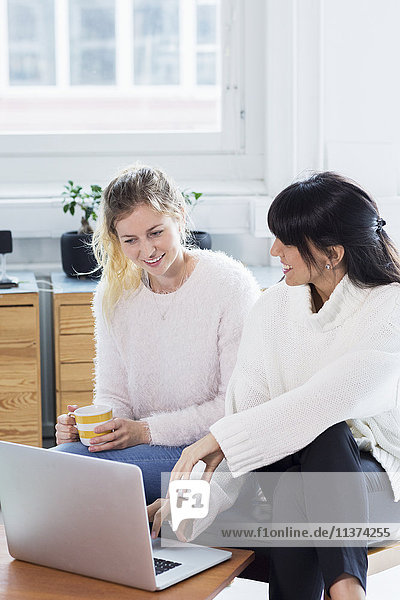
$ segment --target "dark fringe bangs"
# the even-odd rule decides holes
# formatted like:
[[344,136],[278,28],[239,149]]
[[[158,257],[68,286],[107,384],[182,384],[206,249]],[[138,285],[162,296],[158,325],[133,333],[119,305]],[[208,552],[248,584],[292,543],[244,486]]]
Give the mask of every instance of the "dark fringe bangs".
[[316,266],[317,264],[309,246],[309,242],[314,238],[313,232],[312,221],[315,217],[315,213],[307,202],[307,191],[299,188],[301,184],[297,184],[297,189],[285,190],[278,195],[273,201],[269,210],[267,220],[270,231],[285,245],[296,246],[308,266]]

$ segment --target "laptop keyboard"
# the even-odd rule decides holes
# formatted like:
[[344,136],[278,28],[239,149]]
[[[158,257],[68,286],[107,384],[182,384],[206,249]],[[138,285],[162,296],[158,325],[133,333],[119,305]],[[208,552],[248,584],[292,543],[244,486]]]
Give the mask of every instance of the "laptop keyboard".
[[179,563],[158,558],[154,558],[155,571],[156,575],[158,575],[162,573],[164,573],[176,567],[181,565],[183,563]]

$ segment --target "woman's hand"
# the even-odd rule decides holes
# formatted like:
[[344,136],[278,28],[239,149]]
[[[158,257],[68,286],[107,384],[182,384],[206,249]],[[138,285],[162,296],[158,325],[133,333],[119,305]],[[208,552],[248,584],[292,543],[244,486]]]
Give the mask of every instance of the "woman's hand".
[[[75,424],[75,419],[67,414],[61,414],[57,419],[57,423],[55,427],[56,431],[56,443],[57,445],[65,443],[69,443],[79,441],[78,431]],[[73,413],[78,407],[78,405],[68,405],[68,410]]]
[[[201,460],[207,464],[201,479],[210,481],[215,470],[224,458],[224,455],[217,441],[213,435],[210,433],[183,450],[180,458],[171,472],[170,481],[181,479],[188,479],[195,465]],[[168,496],[167,499],[159,499],[147,507],[149,518],[153,523],[151,537],[155,538],[158,536],[162,523],[170,515],[170,506]],[[176,533],[177,537],[182,541],[186,541],[186,528],[188,524],[188,519],[180,524]]]
[[168,498],[159,498],[154,502],[147,506],[147,510],[149,522],[153,522],[151,537],[156,538],[161,527],[162,522],[166,519],[170,517],[170,502]]
[[[170,504],[169,498],[164,499],[160,498],[153,503],[147,506],[147,510],[149,522],[153,522],[151,535],[152,539],[156,539],[161,528],[163,521],[171,517]],[[193,520],[191,519],[186,519],[180,523],[175,533],[179,541],[186,542],[191,533],[191,527]]]
[[150,444],[150,435],[147,423],[140,421],[136,421],[129,419],[119,418],[115,418],[110,421],[94,428],[96,435],[106,431],[114,430],[109,433],[98,437],[94,437],[90,439],[89,451],[94,452],[121,449],[141,444]]
[[210,433],[183,450],[180,458],[177,462],[171,473],[170,481],[181,479],[187,479],[192,471],[195,465],[201,460],[207,464],[203,474],[202,479],[210,481],[215,470],[224,458],[224,455],[217,441],[213,435]]

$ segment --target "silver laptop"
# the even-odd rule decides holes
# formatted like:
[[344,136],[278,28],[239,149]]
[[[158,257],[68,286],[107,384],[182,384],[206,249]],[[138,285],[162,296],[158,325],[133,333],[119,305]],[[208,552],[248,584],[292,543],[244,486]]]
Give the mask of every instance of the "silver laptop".
[[0,499],[9,551],[14,558],[55,568],[151,591],[163,589],[230,558],[231,552],[197,546],[178,546],[162,548],[159,540],[151,541],[141,471],[137,466],[100,459],[58,452],[0,441]]

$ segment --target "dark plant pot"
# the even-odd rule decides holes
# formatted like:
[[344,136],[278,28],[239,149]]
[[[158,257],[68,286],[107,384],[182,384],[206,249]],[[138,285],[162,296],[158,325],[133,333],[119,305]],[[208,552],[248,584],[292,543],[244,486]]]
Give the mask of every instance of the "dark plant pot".
[[63,269],[68,277],[76,277],[85,276],[95,280],[100,277],[102,271],[99,270],[94,273],[89,273],[97,267],[97,262],[94,256],[91,248],[92,234],[78,234],[77,231],[69,231],[61,235],[61,252]]
[[210,234],[208,232],[191,230],[190,232],[189,239],[190,244],[201,249],[212,249],[212,242]]

